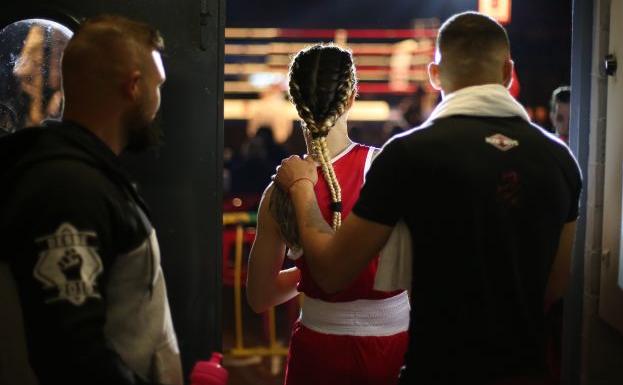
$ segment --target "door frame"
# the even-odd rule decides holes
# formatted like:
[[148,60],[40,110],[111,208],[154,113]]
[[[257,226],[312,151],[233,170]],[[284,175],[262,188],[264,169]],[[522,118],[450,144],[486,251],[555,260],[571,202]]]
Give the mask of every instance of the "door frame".
[[584,275],[587,202],[588,169],[589,139],[591,115],[591,75],[593,67],[593,45],[594,11],[593,0],[573,0],[572,11],[571,98],[570,134],[570,147],[577,159],[584,179],[584,185],[580,199],[580,208],[572,260],[572,272],[569,290],[565,298],[562,364],[562,383],[568,385],[577,385],[581,384],[582,364],[582,339],[584,287]]

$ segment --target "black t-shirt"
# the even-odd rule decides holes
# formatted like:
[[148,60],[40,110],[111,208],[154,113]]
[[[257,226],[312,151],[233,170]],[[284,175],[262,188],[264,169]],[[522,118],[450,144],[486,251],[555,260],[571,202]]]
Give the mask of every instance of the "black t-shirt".
[[565,145],[542,129],[519,118],[453,116],[440,119],[392,139],[373,163],[353,212],[360,217],[390,226],[403,219],[411,231],[413,247],[412,311],[410,325],[410,340],[404,383],[441,384],[469,383],[486,384],[500,378],[521,374],[537,374],[544,369],[544,292],[563,225],[577,218],[581,181],[578,165]]

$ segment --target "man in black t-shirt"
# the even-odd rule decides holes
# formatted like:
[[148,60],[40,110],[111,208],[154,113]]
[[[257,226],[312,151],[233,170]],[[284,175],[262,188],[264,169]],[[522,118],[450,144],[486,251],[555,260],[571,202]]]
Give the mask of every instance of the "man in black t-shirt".
[[468,12],[451,17],[439,30],[435,63],[428,65],[431,84],[442,92],[443,100],[424,124],[389,141],[371,167],[357,204],[341,228],[335,234],[322,218],[312,189],[317,179],[314,163],[294,156],[283,162],[277,173],[277,184],[289,192],[295,207],[301,239],[310,270],[318,284],[329,293],[343,289],[381,249],[398,221],[404,221],[409,228],[412,244],[412,310],[410,324],[410,342],[401,382],[405,384],[546,384],[544,308],[564,295],[569,278],[570,257],[581,188],[581,176],[575,159],[562,142],[531,122],[526,112],[508,93],[513,66],[506,30],[495,21],[478,13]]

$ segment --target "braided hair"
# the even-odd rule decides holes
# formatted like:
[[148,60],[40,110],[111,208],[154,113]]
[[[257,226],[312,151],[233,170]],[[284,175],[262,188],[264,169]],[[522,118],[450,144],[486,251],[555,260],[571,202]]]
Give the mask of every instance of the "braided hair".
[[[333,213],[332,226],[336,231],[340,226],[342,220],[341,211],[341,190],[332,165],[327,145],[326,136],[339,118],[346,112],[350,99],[356,91],[357,82],[355,69],[351,53],[334,45],[323,45],[319,44],[303,49],[294,58],[289,69],[289,92],[291,101],[296,108],[305,130],[307,130],[311,154],[321,167],[323,176],[329,189],[332,201],[330,207]],[[269,207],[287,243],[292,247],[299,247],[299,242],[296,220],[291,202],[284,191],[276,187],[272,193]]]

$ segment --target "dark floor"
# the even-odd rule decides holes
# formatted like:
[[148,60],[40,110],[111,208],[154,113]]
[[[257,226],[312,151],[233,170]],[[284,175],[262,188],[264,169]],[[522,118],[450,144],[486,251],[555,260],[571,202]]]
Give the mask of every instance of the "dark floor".
[[[286,356],[269,357],[235,357],[227,353],[235,344],[234,292],[232,287],[223,287],[223,342],[224,360],[223,364],[229,373],[229,380],[228,385],[279,385],[283,384],[286,360]],[[243,289],[242,301],[243,307],[243,337],[244,347],[268,346],[268,340],[265,334],[263,316],[254,313],[247,304]],[[290,322],[297,312],[286,305],[276,307],[277,329],[277,338],[280,343],[287,346],[289,339],[291,328]]]
[[230,365],[226,366],[229,373],[229,380],[228,385],[261,385],[283,385],[283,370],[286,366],[283,366],[281,371],[276,375],[271,375],[270,364],[271,358],[264,358],[260,363],[248,365],[249,366],[234,366]]

